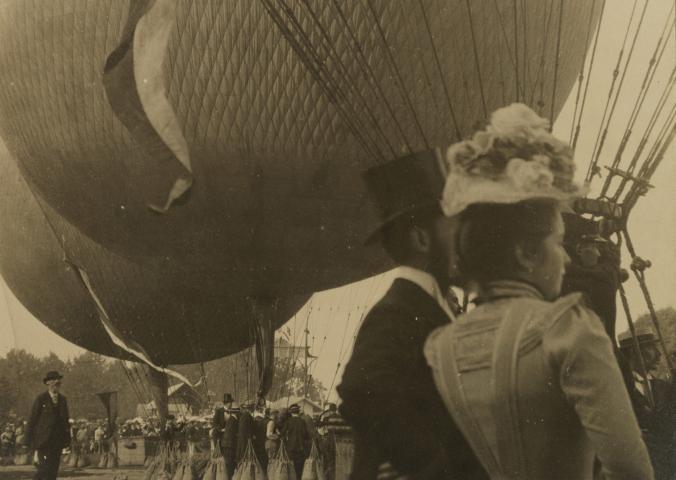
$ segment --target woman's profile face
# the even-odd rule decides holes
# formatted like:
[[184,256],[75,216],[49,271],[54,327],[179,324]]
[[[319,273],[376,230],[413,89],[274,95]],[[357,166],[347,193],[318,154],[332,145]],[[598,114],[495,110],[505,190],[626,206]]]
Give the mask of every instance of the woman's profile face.
[[565,229],[563,220],[560,212],[556,212],[552,225],[552,231],[543,241],[540,247],[532,272],[529,271],[530,281],[537,286],[547,300],[555,300],[559,295],[561,290],[563,277],[566,265],[571,261],[565,250],[563,244]]

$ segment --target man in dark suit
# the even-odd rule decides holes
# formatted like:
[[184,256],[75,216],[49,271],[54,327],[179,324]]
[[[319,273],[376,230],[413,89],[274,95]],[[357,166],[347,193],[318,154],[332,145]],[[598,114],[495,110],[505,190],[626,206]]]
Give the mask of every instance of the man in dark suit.
[[357,336],[351,359],[347,365],[338,391],[343,402],[339,410],[354,430],[355,454],[352,472],[353,480],[374,480],[383,464],[391,464],[396,472],[410,479],[483,479],[488,477],[444,406],[423,355],[423,344],[432,330],[451,321],[453,315],[445,298],[455,271],[453,246],[458,220],[443,216],[439,203],[445,182],[444,161],[438,152],[428,151],[403,157],[369,170],[365,175],[367,185],[379,208],[383,222],[366,243],[379,240],[388,254],[399,266],[397,277],[386,294],[367,315]]
[[253,403],[244,403],[242,406],[238,422],[237,439],[237,463],[239,464],[244,458],[248,447],[249,441],[252,441],[254,436],[254,420],[251,412],[253,409]]
[[228,415],[226,419],[223,436],[223,447],[226,469],[230,478],[232,478],[236,469],[237,463],[237,452],[238,438],[239,420],[240,408],[233,402],[229,402]]
[[33,404],[26,432],[26,443],[37,452],[37,471],[34,477],[35,480],[52,480],[57,478],[60,459],[61,450],[69,445],[71,440],[69,429],[69,413],[66,398],[59,393],[62,377],[57,371],[49,371],[43,380],[48,390],[37,397]]
[[311,446],[311,434],[308,430],[307,423],[301,418],[299,405],[294,404],[289,407],[290,417],[287,418],[282,430],[282,434],[289,459],[293,462],[297,477],[300,479],[302,475],[304,463],[309,454]]
[[[650,456],[655,474],[655,480],[671,480],[673,470],[671,465],[674,446],[674,399],[674,375],[667,381],[652,375],[659,363],[661,355],[658,345],[658,339],[650,328],[637,326],[635,330],[636,340],[629,331],[621,333],[618,338],[620,351],[622,355],[625,380],[639,425]],[[640,352],[635,349],[637,342]]]

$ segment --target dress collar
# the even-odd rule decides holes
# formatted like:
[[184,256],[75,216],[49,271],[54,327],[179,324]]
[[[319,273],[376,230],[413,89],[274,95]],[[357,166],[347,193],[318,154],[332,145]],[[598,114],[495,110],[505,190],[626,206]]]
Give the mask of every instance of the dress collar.
[[518,280],[503,279],[489,282],[480,287],[476,302],[478,304],[485,303],[505,298],[524,297],[539,299],[544,300],[542,293],[534,286],[528,283]]

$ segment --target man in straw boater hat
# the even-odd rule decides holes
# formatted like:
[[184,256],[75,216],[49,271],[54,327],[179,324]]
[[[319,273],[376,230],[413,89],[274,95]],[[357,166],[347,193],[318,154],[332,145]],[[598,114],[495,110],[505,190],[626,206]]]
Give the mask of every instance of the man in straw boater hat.
[[42,381],[47,387],[47,391],[37,396],[33,404],[26,431],[26,443],[36,452],[35,456],[37,465],[37,471],[34,477],[35,480],[49,480],[56,479],[62,450],[70,444],[69,413],[66,398],[59,392],[61,384],[62,376],[57,371],[49,371]]
[[382,299],[367,314],[358,333],[351,358],[346,366],[342,381],[337,389],[342,401],[340,412],[354,430],[355,454],[352,472],[352,479],[373,479],[386,473],[385,465],[391,465],[396,473],[413,478],[441,479],[454,478],[472,479],[488,478],[479,462],[448,414],[434,384],[431,372],[423,356],[423,344],[431,331],[450,322],[454,316],[444,298],[455,274],[453,246],[457,220],[443,216],[440,203],[445,181],[443,160],[437,151],[426,151],[401,157],[366,171],[365,176],[367,186],[380,212],[382,221],[366,244],[379,243],[398,266],[393,284]]
[[[649,327],[637,326],[635,330],[635,341],[630,331],[625,331],[618,336],[619,349],[625,362],[625,380],[636,416],[653,465],[656,480],[665,480],[673,478],[671,472],[676,471],[676,465],[671,466],[674,446],[674,431],[676,426],[674,420],[674,386],[673,373],[669,381],[657,377],[654,373],[657,368],[661,358],[657,337]],[[637,343],[640,350],[635,349]]]

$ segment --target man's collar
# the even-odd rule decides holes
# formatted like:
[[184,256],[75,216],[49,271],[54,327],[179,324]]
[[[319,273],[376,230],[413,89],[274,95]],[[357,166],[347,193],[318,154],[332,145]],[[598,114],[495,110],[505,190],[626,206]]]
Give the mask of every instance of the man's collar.
[[445,296],[441,290],[436,279],[429,273],[413,267],[407,266],[399,266],[395,271],[395,278],[399,278],[407,280],[417,285],[432,297],[439,305],[451,320],[455,320],[455,316],[452,312],[449,306]]

